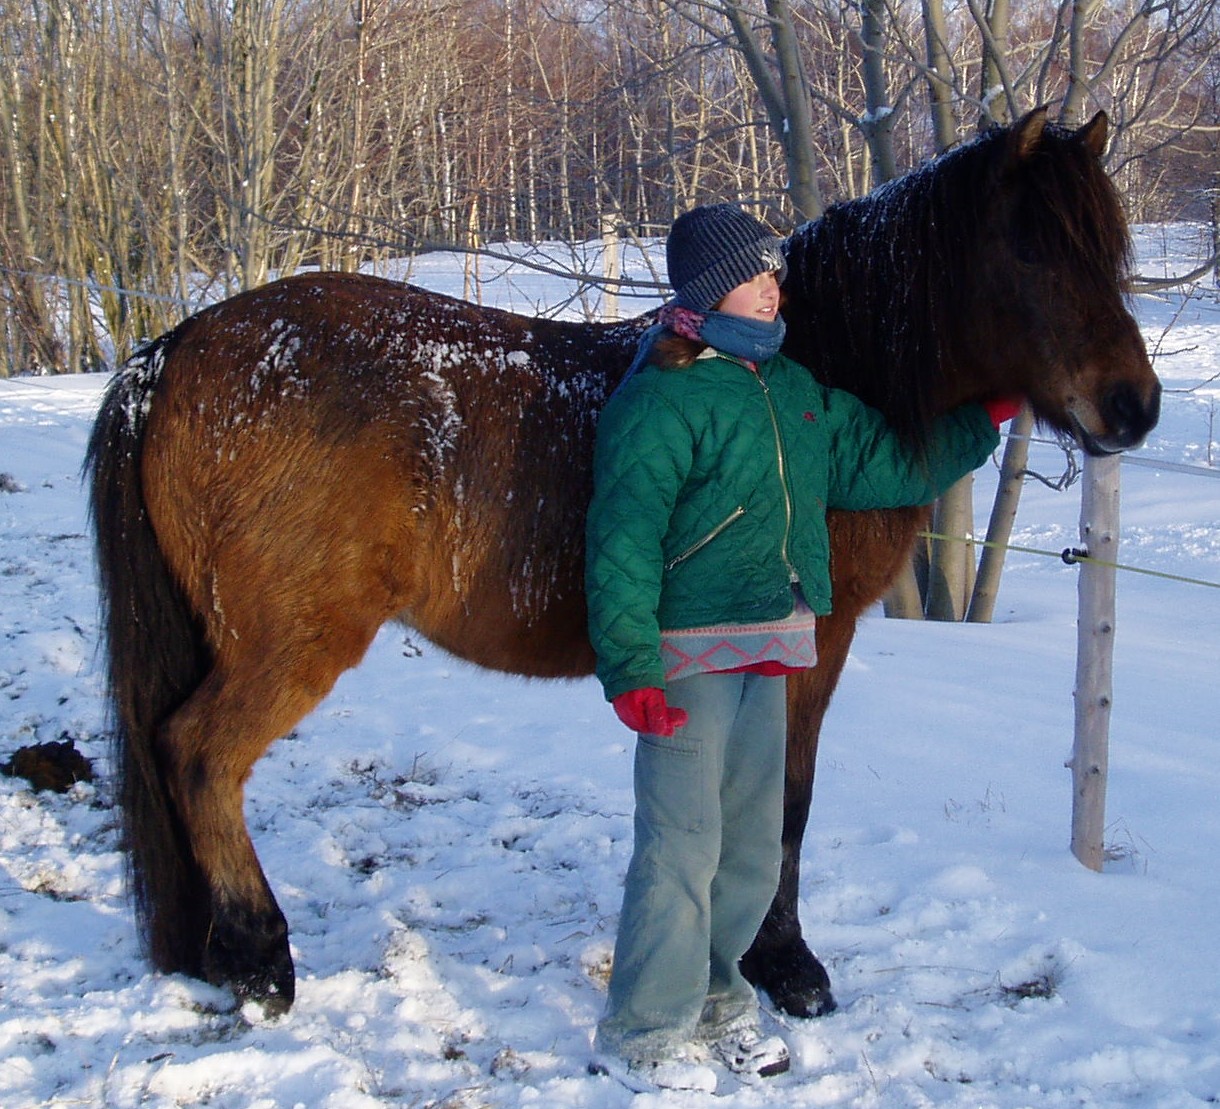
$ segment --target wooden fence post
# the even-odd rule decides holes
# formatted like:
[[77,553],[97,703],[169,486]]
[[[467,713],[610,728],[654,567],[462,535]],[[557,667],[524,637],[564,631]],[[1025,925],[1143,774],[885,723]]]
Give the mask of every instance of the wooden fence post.
[[1078,635],[1075,698],[1075,732],[1072,758],[1067,765],[1072,770],[1073,790],[1071,849],[1084,866],[1099,872],[1103,868],[1109,725],[1112,701],[1112,664],[1115,621],[1116,569],[1119,522],[1119,455],[1098,458],[1086,457],[1084,464],[1080,524],[1081,543],[1093,561],[1082,562],[1078,584]]

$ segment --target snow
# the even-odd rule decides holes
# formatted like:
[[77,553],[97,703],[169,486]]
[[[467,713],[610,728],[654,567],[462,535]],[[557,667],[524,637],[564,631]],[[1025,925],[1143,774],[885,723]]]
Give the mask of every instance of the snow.
[[[0,761],[24,744],[73,738],[100,775],[65,795],[32,792],[21,779],[0,778],[0,1105],[486,1109],[683,1109],[700,1106],[885,1107],[1192,1107],[1220,1103],[1219,750],[1215,654],[1220,613],[1220,584],[1220,483],[1210,480],[1220,338],[1220,306],[1213,295],[1141,297],[1136,308],[1167,390],[1163,421],[1123,474],[1122,564],[1177,577],[1120,574],[1105,873],[1086,871],[1068,852],[1077,571],[1056,556],[1077,542],[1078,493],[1027,483],[1013,543],[1049,554],[1010,553],[994,624],[980,627],[865,619],[826,724],[802,876],[803,928],[831,970],[840,1011],[808,1022],[769,1016],[793,1048],[794,1070],[760,1089],[724,1081],[719,1095],[638,1095],[585,1071],[590,1035],[600,1009],[631,837],[631,740],[592,682],[531,682],[477,670],[394,627],[383,631],[363,664],[255,769],[246,807],[253,837],[289,921],[299,978],[295,1008],[278,1020],[234,1009],[226,991],[150,971],[137,946],[116,839],[100,689],[95,590],[79,468],[103,377],[0,380],[0,705]],[[1148,228],[1139,237],[1146,270],[1190,269],[1192,244]],[[418,260],[411,280],[453,292],[461,270],[451,258]],[[1064,468],[1056,447],[1035,444],[1032,464],[1050,476]],[[981,530],[996,475],[986,467],[977,478]]]

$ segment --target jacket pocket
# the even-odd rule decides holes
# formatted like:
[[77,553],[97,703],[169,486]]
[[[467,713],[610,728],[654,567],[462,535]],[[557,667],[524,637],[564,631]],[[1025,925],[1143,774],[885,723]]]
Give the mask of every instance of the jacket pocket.
[[664,564],[664,570],[669,571],[690,558],[716,539],[734,523],[744,515],[746,510],[743,506],[738,506],[728,516],[701,538]]

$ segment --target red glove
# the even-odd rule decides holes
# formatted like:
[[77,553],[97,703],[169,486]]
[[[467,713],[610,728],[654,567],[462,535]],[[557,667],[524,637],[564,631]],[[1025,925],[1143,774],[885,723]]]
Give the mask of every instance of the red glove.
[[664,692],[657,688],[640,688],[623,693],[612,700],[612,705],[620,720],[629,728],[636,732],[664,736],[672,736],[677,728],[684,726],[688,720],[688,714],[685,710],[669,708]]
[[997,397],[983,402],[983,406],[987,412],[994,426],[998,430],[1001,424],[1017,416],[1024,407],[1025,399],[1019,396]]

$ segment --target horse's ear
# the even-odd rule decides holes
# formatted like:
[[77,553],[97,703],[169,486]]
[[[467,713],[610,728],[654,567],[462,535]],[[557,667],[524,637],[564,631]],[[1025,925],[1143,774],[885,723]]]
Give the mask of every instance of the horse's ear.
[[1010,134],[1010,149],[1015,160],[1022,160],[1030,156],[1039,144],[1048,120],[1048,111],[1045,105],[1034,109],[1017,121]]
[[1075,136],[1095,158],[1100,159],[1104,153],[1108,136],[1108,117],[1104,111],[1098,111],[1091,120],[1077,131]]

